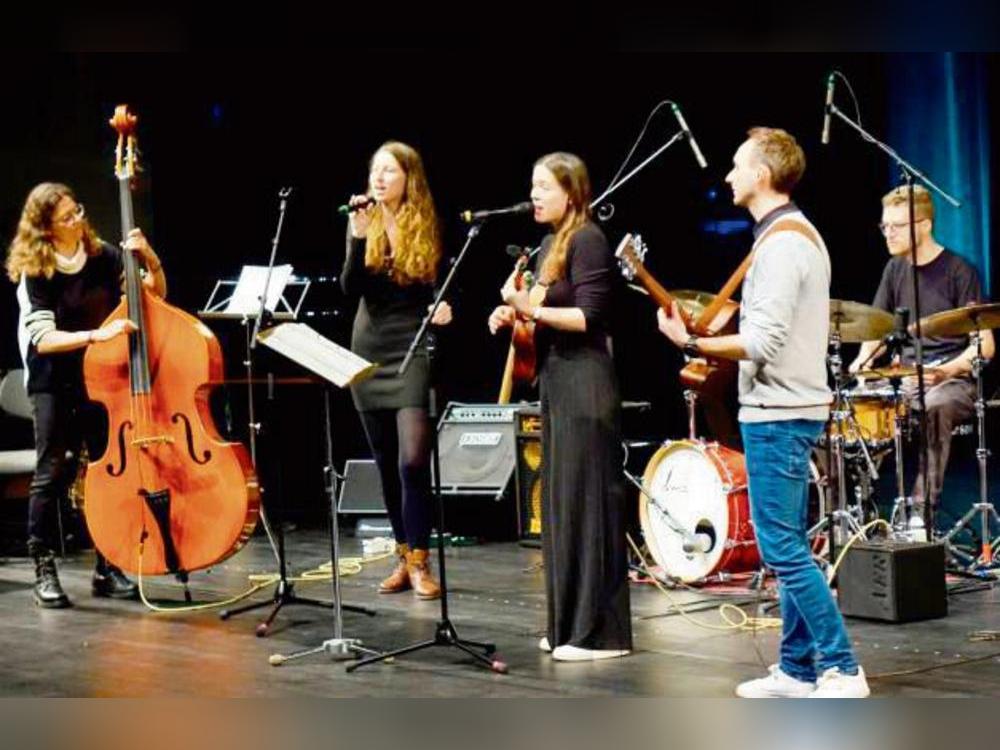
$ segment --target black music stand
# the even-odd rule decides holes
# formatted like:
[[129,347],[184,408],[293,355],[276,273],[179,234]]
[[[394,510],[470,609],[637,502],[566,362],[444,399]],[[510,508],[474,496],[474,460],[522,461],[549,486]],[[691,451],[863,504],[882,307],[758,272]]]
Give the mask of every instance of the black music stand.
[[[361,654],[376,655],[381,653],[364,647],[360,639],[343,637],[342,608],[372,616],[376,613],[366,608],[342,604],[339,568],[339,529],[336,503],[338,475],[333,466],[333,443],[330,406],[330,384],[343,388],[367,379],[378,367],[322,336],[305,324],[288,322],[260,333],[256,340],[322,378],[326,383],[324,389],[324,406],[325,444],[327,464],[325,468],[330,517],[331,574],[333,602],[321,604],[332,607],[334,614],[334,637],[326,640],[320,646],[288,655],[275,654],[270,657],[270,663],[276,667],[290,660],[321,652],[329,653],[334,659],[351,659]],[[272,617],[283,603],[315,603],[310,600],[301,600],[290,593],[293,601],[277,602]]]

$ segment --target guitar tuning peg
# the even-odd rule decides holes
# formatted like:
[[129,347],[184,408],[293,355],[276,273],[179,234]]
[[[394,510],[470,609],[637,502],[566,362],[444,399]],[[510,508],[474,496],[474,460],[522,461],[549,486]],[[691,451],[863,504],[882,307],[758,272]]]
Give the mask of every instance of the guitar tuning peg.
[[642,240],[641,235],[637,234],[634,236],[633,243],[635,248],[636,254],[640,261],[644,261],[647,253],[647,247]]

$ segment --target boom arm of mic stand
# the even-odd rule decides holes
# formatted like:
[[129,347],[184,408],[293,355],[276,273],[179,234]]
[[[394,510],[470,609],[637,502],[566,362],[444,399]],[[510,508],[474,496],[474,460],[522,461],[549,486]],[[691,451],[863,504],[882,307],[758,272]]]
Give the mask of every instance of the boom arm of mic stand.
[[470,226],[468,230],[466,240],[459,254],[452,263],[451,268],[444,281],[440,287],[431,307],[424,319],[405,356],[403,361],[397,371],[397,375],[403,375],[407,370],[418,346],[425,340],[429,326],[447,291],[470,246],[472,241],[479,233],[481,228],[481,224],[475,223]]
[[684,132],[680,129],[673,137],[638,165],[626,175],[610,186],[597,198],[593,200],[590,207],[595,208],[614,193],[647,165],[675,143],[684,137]]
[[830,112],[852,128],[866,141],[873,144],[893,159],[903,171],[908,173],[922,182],[935,191],[950,204],[957,208],[961,207],[962,203],[936,184],[922,172],[903,158],[892,148],[873,136],[852,120],[834,104],[830,104]]

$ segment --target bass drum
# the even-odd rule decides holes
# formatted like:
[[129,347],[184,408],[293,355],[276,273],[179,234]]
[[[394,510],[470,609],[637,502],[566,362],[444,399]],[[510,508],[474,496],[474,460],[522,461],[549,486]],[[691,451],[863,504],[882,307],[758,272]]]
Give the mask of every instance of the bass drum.
[[[640,492],[640,521],[646,543],[654,560],[666,575],[687,583],[698,582],[720,573],[734,574],[755,571],[761,564],[750,515],[744,455],[715,443],[684,440],[667,442],[651,457],[642,479],[646,492]],[[815,464],[810,462],[809,519],[821,517],[824,512],[820,476]],[[819,553],[824,539],[818,536],[813,543],[814,552]]]

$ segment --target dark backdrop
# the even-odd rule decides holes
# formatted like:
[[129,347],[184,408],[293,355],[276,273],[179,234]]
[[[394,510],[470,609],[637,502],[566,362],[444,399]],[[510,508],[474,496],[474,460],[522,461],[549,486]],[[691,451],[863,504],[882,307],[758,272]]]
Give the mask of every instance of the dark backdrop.
[[[824,234],[834,263],[833,296],[869,302],[887,255],[876,227],[890,172],[882,156],[836,123],[830,147],[818,144],[826,73],[836,66],[853,82],[867,127],[884,134],[887,69],[902,58],[878,54],[654,53],[590,55],[578,49],[523,66],[514,78],[503,54],[466,48],[455,52],[383,51],[320,54],[247,52],[189,55],[83,55],[6,59],[0,74],[9,107],[0,122],[0,229],[10,238],[27,191],[40,180],[63,180],[76,188],[100,234],[117,239],[117,196],[112,171],[113,133],[106,123],[116,104],[127,102],[139,116],[139,141],[146,170],[136,201],[138,218],[167,267],[171,302],[193,312],[201,308],[218,278],[234,278],[242,264],[265,264],[276,222],[278,187],[294,185],[279,259],[316,280],[305,308],[332,314],[308,319],[318,329],[346,346],[353,310],[346,310],[333,283],[343,257],[344,222],[333,210],[352,192],[363,191],[368,157],[388,137],[408,141],[422,152],[445,231],[447,255],[457,254],[465,234],[456,216],[461,209],[500,206],[527,199],[532,162],[554,149],[577,152],[588,163],[596,193],[606,187],[654,104],[667,97],[679,102],[711,165],[699,171],[684,143],[666,152],[613,198],[617,212],[603,227],[613,245],[625,231],[640,231],[651,249],[647,265],[666,287],[717,290],[749,248],[748,230],[719,234],[720,220],[746,220],[722,181],[735,149],[751,125],[776,125],[794,132],[807,152],[808,168],[796,198]],[[454,297],[457,321],[441,339],[442,400],[495,400],[507,344],[489,336],[484,322],[510,266],[505,245],[535,243],[543,233],[528,220],[499,220],[486,226],[461,270]],[[681,358],[656,332],[652,306],[637,294],[624,298],[616,350],[624,398],[651,401],[655,408],[643,418],[630,420],[629,431],[665,438],[684,434],[683,407],[675,376]],[[320,396],[305,389],[282,393],[279,432],[287,502],[307,515],[322,509]],[[334,397],[336,464],[366,451],[347,393]],[[14,287],[5,281],[0,300],[0,365],[16,366]],[[235,389],[215,400],[224,429],[244,433],[243,392]],[[238,323],[213,322],[235,376],[243,359],[243,337]],[[667,110],[656,117],[637,155],[646,156],[676,130]],[[996,59],[987,57],[991,82],[996,80]],[[261,368],[292,369],[262,358]]]

